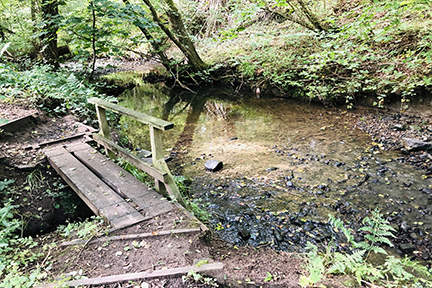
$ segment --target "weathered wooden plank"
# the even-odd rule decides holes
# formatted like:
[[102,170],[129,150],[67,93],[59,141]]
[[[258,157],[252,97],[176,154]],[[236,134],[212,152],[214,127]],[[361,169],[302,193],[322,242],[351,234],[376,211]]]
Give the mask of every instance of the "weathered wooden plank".
[[97,153],[91,146],[84,144],[78,144],[76,145],[69,145],[66,150],[73,152],[74,156],[78,158],[83,163],[109,186],[113,190],[129,199],[146,212],[146,216],[156,216],[170,211],[175,207],[171,203],[164,199],[162,200],[160,195],[155,191],[147,188],[144,184],[129,173],[99,153]]
[[142,160],[125,149],[121,147],[113,142],[109,140],[104,138],[97,134],[93,134],[94,140],[103,145],[105,144],[109,146],[111,150],[112,150],[116,153],[118,157],[121,157],[148,174],[154,178],[160,181],[164,181],[164,177],[167,173]]
[[[126,274],[109,276],[96,278],[84,279],[68,281],[63,284],[70,286],[95,285],[101,285],[120,282],[129,281],[133,281],[141,279],[146,279],[166,277],[174,277],[178,276],[185,275],[191,271],[200,272],[208,272],[222,270],[224,267],[222,263],[218,262],[215,263],[203,265],[199,267],[195,266],[188,266],[184,267],[161,270],[159,270],[148,272],[130,273]],[[41,288],[56,287],[51,284],[46,284],[42,285],[36,286],[36,288]]]
[[163,201],[165,202],[160,202],[159,204],[146,207],[144,209],[148,214],[145,215],[152,216],[154,217],[168,212],[172,210],[174,207],[172,204],[167,201]]
[[[96,104],[96,109],[101,135],[105,138],[111,140],[109,125],[107,121],[106,112],[104,108],[97,105]],[[106,155],[107,155],[111,158],[115,158],[115,156],[113,152],[109,150],[107,146],[105,144],[105,149]]]
[[163,197],[156,192],[154,190],[153,193],[131,198],[131,200],[146,211],[149,212],[147,208],[164,203],[169,207],[169,210],[171,210],[175,207],[169,201],[165,199],[160,199]]
[[33,114],[22,117],[21,118],[9,121],[8,123],[0,124],[0,130],[4,131],[5,132],[12,133],[24,128],[30,124],[36,123],[40,121],[39,114],[37,113],[33,113]]
[[175,199],[185,207],[186,207],[186,203],[182,197],[175,182],[164,159],[164,152],[162,148],[162,131],[151,125],[149,126],[150,132],[150,140],[151,144],[153,165],[166,173],[164,177],[163,181],[157,180],[156,183],[156,189],[160,192],[158,193],[165,194],[168,190],[168,194],[174,199]]
[[130,199],[141,197],[149,193],[160,198],[160,195],[154,191],[150,191],[143,183],[126,171],[99,153],[90,146],[85,144],[81,144],[77,145],[68,145],[66,150],[73,152],[74,156],[76,157],[88,167],[92,167],[89,169],[97,171],[98,176],[110,182],[116,189]]
[[60,246],[68,246],[84,244],[90,244],[98,242],[102,242],[103,243],[108,241],[131,240],[147,238],[151,237],[181,234],[197,233],[201,232],[201,228],[191,228],[189,229],[178,229],[158,231],[157,233],[145,233],[135,234],[123,235],[107,237],[103,237],[97,238],[89,242],[86,240],[82,240],[78,239],[61,243]]
[[174,124],[152,116],[139,112],[135,111],[119,105],[114,104],[98,98],[93,97],[87,100],[88,102],[104,108],[112,111],[116,113],[128,116],[142,123],[146,124],[150,124],[162,130],[168,130],[173,128]]
[[[124,215],[128,215],[128,223],[133,221],[129,219],[135,219],[135,224],[146,219],[131,206],[95,175],[88,170],[85,166],[74,157],[63,147],[59,148],[48,150],[46,154],[50,163],[62,177],[91,209],[97,215],[104,216],[115,228],[125,227],[125,222],[115,219],[120,218]],[[57,154],[62,151],[62,154]]]

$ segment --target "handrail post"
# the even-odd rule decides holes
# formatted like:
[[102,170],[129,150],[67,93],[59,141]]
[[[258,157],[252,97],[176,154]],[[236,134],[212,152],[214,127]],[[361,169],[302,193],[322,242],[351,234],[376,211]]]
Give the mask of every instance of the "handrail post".
[[180,193],[173,177],[164,159],[164,154],[162,142],[162,133],[163,131],[157,128],[150,124],[149,126],[150,132],[150,139],[152,154],[153,165],[167,173],[164,177],[164,182],[155,179],[155,183],[156,189],[159,193],[164,194],[168,191],[168,194],[175,199],[182,205],[186,208],[186,204],[183,199]]
[[[150,133],[150,140],[152,156],[152,161],[154,166],[158,168],[161,168],[159,164],[161,160],[164,160],[164,155],[162,147],[162,132],[161,130],[156,128],[152,125],[149,125]],[[166,187],[165,187],[164,183],[156,179],[155,180],[155,186],[157,191],[163,195],[165,195],[167,191]]]
[[[151,169],[156,170],[156,174],[162,173],[162,177],[155,178],[155,185],[158,192],[162,194],[167,194],[178,201],[178,202],[185,207],[187,203],[183,200],[176,183],[164,159],[164,152],[162,142],[162,132],[173,128],[174,124],[161,119],[114,104],[98,98],[93,97],[88,99],[87,101],[95,105],[97,113],[100,129],[100,134],[99,138],[103,138],[108,140],[99,139],[98,143],[103,141],[107,156],[111,158],[115,158],[115,153],[109,147],[113,147],[114,143],[109,144],[111,141],[110,131],[106,115],[106,109],[118,114],[130,117],[142,123],[149,125],[151,146],[153,162],[153,167],[147,166]],[[114,151],[119,150],[119,148],[114,148]],[[140,160],[136,160],[141,162],[145,163]]]
[[[95,106],[99,124],[100,129],[100,133],[101,133],[103,137],[109,140],[113,140],[111,138],[109,126],[106,115],[106,111],[105,108],[103,108],[96,104]],[[115,157],[115,154],[110,150],[109,150],[107,146],[104,146],[106,154],[107,155],[112,159],[116,158]]]

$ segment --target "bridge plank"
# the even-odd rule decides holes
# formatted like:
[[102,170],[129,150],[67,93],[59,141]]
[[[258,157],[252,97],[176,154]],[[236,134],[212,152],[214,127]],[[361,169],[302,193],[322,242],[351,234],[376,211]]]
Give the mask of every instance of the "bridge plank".
[[64,147],[57,147],[46,151],[47,158],[51,164],[62,177],[69,185],[92,210],[97,215],[106,217],[109,222],[117,229],[132,225],[145,220],[145,217],[138,212],[121,197],[118,195],[107,185],[72,155]]
[[75,156],[94,172],[98,176],[106,181],[109,181],[111,188],[126,196],[129,199],[146,212],[146,217],[156,216],[171,211],[175,206],[165,199],[161,199],[162,196],[154,190],[150,189],[132,175],[105,157],[101,154],[96,152],[92,147],[86,144],[67,145],[67,150],[74,153]]
[[[163,270],[158,270],[147,272],[141,272],[118,275],[106,276],[97,278],[81,279],[72,281],[68,281],[63,284],[74,287],[86,285],[103,285],[127,281],[134,281],[142,279],[148,279],[166,277],[175,277],[188,274],[191,271],[202,273],[207,273],[215,271],[220,271],[224,269],[223,263],[219,262],[214,262],[216,263],[207,264],[200,266],[189,266],[176,268],[172,268]],[[57,287],[52,283],[50,284],[43,284],[35,287],[38,288],[46,288]]]

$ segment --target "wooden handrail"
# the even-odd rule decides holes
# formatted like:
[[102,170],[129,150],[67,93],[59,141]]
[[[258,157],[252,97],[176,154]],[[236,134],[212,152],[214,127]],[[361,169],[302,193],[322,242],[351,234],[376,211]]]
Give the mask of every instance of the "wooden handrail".
[[[93,97],[86,100],[90,103],[95,104],[97,114],[100,127],[100,132],[101,136],[94,135],[94,140],[105,147],[107,155],[111,158],[115,158],[117,153],[126,158],[139,168],[154,177],[156,190],[163,195],[167,192],[171,197],[175,199],[186,208],[186,204],[183,199],[164,159],[164,151],[162,147],[162,135],[163,131],[174,128],[174,124],[152,116],[126,108],[122,106],[114,104],[98,98]],[[150,166],[146,163],[135,157],[111,141],[110,131],[106,116],[106,109],[122,115],[130,117],[140,122],[148,125],[150,130],[150,139],[152,154],[152,159],[153,165]]]
[[148,115],[144,113],[138,112],[122,106],[108,102],[104,100],[97,98],[93,97],[86,100],[90,103],[104,108],[114,112],[118,114],[125,115],[145,124],[151,125],[161,130],[168,130],[173,128],[174,124],[152,116]]

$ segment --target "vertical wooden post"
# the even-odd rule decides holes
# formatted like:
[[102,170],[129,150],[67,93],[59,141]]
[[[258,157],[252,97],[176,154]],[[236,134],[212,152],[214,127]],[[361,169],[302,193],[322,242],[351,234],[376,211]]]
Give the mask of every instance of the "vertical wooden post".
[[[150,133],[150,139],[153,165],[158,168],[160,168],[160,160],[163,160],[164,157],[162,141],[162,132],[161,130],[156,128],[152,125],[149,125]],[[164,195],[165,195],[167,191],[165,186],[164,183],[156,179],[155,178],[155,182],[156,190],[160,193]]]
[[[106,114],[106,110],[96,104],[96,106],[95,104],[99,125],[100,129],[100,133],[101,133],[103,137],[109,140],[112,140],[110,134],[109,126],[107,120]],[[109,150],[107,146],[103,146],[105,147],[106,154],[112,159],[115,158],[115,154],[110,150]]]
[[163,131],[157,128],[152,125],[149,125],[150,133],[150,139],[152,154],[153,165],[167,173],[165,176],[164,182],[159,181],[155,179],[156,188],[160,194],[166,193],[166,190],[172,198],[176,200],[185,207],[186,204],[183,199],[180,193],[173,177],[169,170],[164,159],[164,154],[162,142],[162,135]]

